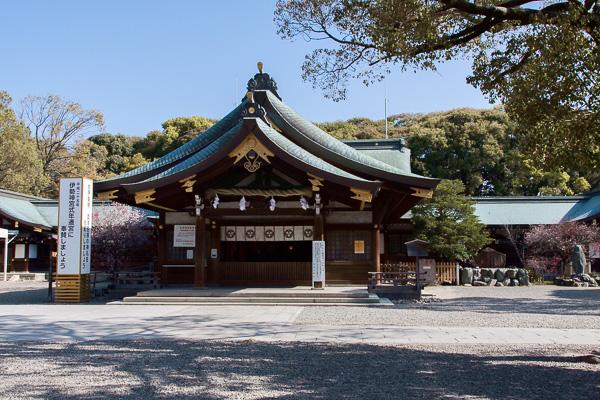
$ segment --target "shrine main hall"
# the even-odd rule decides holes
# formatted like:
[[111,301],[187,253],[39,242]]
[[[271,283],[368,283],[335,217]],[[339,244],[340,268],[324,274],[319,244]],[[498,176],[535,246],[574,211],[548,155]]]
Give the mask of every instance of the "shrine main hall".
[[155,268],[161,274],[162,284],[187,284],[202,288],[209,285],[234,286],[270,286],[311,285],[313,275],[313,241],[324,242],[326,284],[354,284],[367,282],[368,272],[379,271],[382,262],[391,262],[402,256],[403,244],[409,233],[402,230],[409,225],[401,218],[424,198],[430,197],[439,180],[412,174],[410,168],[410,151],[404,145],[404,139],[339,141],[301,116],[282,101],[275,81],[259,67],[259,73],[249,80],[246,95],[237,107],[209,129],[179,148],[157,160],[113,178],[94,183],[94,192],[100,200],[110,200],[158,212],[158,263]]

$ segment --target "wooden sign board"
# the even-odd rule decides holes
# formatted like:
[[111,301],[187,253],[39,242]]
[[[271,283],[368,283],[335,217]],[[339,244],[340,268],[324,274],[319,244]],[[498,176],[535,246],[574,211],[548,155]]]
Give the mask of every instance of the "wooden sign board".
[[313,289],[318,288],[323,289],[325,286],[325,241],[312,241],[312,285]]
[[89,301],[90,295],[91,242],[93,194],[93,181],[86,178],[61,178],[59,186],[59,204],[57,264],[55,298],[55,302],[82,302]]

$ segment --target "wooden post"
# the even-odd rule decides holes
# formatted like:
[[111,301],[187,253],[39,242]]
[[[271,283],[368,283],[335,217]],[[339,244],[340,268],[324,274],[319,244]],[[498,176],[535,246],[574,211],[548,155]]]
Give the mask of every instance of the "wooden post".
[[416,258],[416,287],[417,293],[420,297],[421,291],[420,272],[419,263],[420,265],[420,260],[418,256]]
[[315,215],[314,224],[314,235],[313,240],[316,241],[323,241],[324,239],[324,225],[323,216],[321,215]]
[[208,282],[215,284],[219,284],[220,254],[221,250],[220,241],[220,228],[213,219],[213,223],[210,228],[211,229],[210,240],[210,249],[216,249],[217,253],[217,257],[212,259],[212,253],[210,254],[210,258],[209,262],[211,273]]
[[159,220],[157,228],[157,234],[158,256],[158,267],[161,274],[161,283],[166,284],[170,283],[168,273],[168,268],[164,268],[163,265],[167,264],[167,242],[168,236],[166,226],[166,216],[164,211],[161,211],[159,215]]
[[197,288],[206,288],[205,263],[205,238],[206,234],[205,231],[205,218],[201,213],[197,213],[195,221],[195,263],[194,286]]
[[51,237],[50,239],[49,250],[49,268],[48,285],[49,283],[48,290],[48,301],[52,303],[53,297],[52,293],[53,287],[53,283],[54,279],[53,278],[54,270],[53,265],[53,261],[55,258],[54,251],[53,253],[54,245],[54,241]]
[[374,251],[374,259],[373,257],[374,267],[376,272],[381,272],[380,255],[380,230],[377,224],[376,227],[372,232],[373,238],[372,243],[372,247]]

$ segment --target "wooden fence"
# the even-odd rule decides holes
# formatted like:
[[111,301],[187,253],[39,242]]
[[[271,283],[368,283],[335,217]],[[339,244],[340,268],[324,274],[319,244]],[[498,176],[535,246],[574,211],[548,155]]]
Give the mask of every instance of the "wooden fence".
[[[457,262],[435,262],[436,283],[440,283],[447,281],[452,282],[453,284],[457,283]],[[381,272],[416,272],[416,261],[410,262],[402,262],[391,264],[381,264]]]

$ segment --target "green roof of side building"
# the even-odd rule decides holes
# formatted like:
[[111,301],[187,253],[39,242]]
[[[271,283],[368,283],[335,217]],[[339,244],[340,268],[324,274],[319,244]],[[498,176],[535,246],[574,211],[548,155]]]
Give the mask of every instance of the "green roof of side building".
[[522,197],[475,197],[475,213],[483,224],[500,226],[505,225],[525,225],[554,224],[565,221],[588,221],[600,216],[600,191],[595,191],[575,196]]

